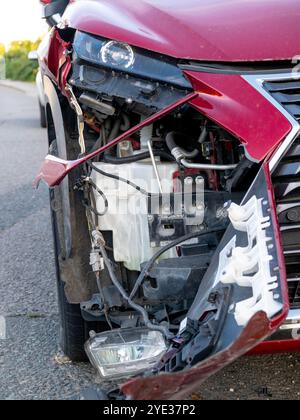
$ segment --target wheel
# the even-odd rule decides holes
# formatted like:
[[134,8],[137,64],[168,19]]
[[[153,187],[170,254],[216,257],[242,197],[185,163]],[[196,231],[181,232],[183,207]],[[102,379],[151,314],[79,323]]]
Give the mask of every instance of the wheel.
[[[65,215],[63,215],[62,194],[61,186],[50,190],[51,215],[54,244],[58,297],[60,320],[60,346],[65,355],[75,362],[88,360],[84,348],[84,344],[89,337],[89,331],[93,330],[98,332],[106,330],[110,328],[106,322],[86,322],[82,317],[80,304],[69,303],[67,296],[78,293],[71,289],[76,286],[76,279],[80,281],[80,276],[87,279],[87,274],[90,270],[88,260],[90,249],[90,244],[88,230],[83,221],[85,216],[83,207],[75,195],[73,189],[70,189],[70,193],[71,214],[67,222],[71,229],[72,245],[72,250],[70,256],[66,250],[65,242],[65,232],[64,225],[66,222]],[[51,143],[50,150],[50,154],[58,156],[56,140]],[[76,178],[76,174],[71,175],[70,184],[72,184],[72,176]],[[74,219],[80,221],[78,224],[74,223]],[[73,283],[69,284],[71,278]],[[87,280],[90,284],[91,279]]]
[[[83,361],[87,359],[84,350],[84,343],[87,335],[85,322],[81,315],[80,304],[70,304],[67,299],[65,291],[65,285],[61,277],[62,272],[60,260],[64,258],[63,255],[60,231],[62,227],[57,219],[59,219],[51,204],[51,217],[53,234],[57,284],[58,300],[60,319],[59,343],[61,348],[65,355],[69,357],[73,361]],[[57,202],[59,191],[50,190],[50,203]]]
[[46,128],[47,127],[46,112],[45,107],[41,104],[40,100],[39,102],[40,119],[40,125],[42,128]]

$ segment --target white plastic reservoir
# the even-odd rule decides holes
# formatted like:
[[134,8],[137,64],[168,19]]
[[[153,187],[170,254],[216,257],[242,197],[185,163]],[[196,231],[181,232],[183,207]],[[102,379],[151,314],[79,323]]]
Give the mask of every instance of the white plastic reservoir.
[[[148,225],[148,197],[126,183],[104,176],[93,170],[91,177],[98,187],[103,191],[107,198],[108,202],[108,210],[106,214],[98,218],[98,228],[102,231],[112,231],[113,235],[114,257],[117,262],[123,262],[126,268],[130,270],[140,270],[141,263],[148,261],[159,248],[152,248],[150,243]],[[149,193],[159,194],[159,186],[151,160],[126,164],[116,165],[105,163],[93,163],[103,171],[130,181],[137,185]],[[160,163],[158,160],[157,165],[162,187],[163,193],[169,193],[173,192],[173,175],[178,169],[177,163]],[[104,201],[100,194],[96,192],[94,192],[97,205],[97,211],[101,214],[104,210]],[[171,250],[164,254],[162,258],[168,258],[176,255],[176,250]]]

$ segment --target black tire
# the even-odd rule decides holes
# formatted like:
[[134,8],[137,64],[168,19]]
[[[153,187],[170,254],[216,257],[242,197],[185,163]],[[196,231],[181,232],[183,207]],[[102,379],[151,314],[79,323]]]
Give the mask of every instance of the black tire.
[[[80,257],[68,256],[66,255],[64,243],[64,231],[63,218],[61,212],[57,209],[61,208],[61,191],[59,186],[53,190],[50,190],[51,215],[54,243],[57,283],[59,311],[60,313],[60,346],[65,355],[75,362],[86,361],[87,357],[84,348],[84,344],[89,337],[89,331],[93,330],[98,332],[106,330],[110,328],[106,322],[86,322],[82,317],[80,304],[73,304],[68,302],[66,291],[67,284],[63,279],[67,277],[71,266],[72,270],[83,275],[89,266],[88,262],[84,265],[82,261],[87,259],[89,248],[83,244],[89,243],[89,237],[88,232],[83,223],[76,227],[70,220],[70,225],[73,226],[72,235],[72,252]],[[82,220],[83,214],[78,215],[78,202],[74,202],[74,195],[70,192],[71,204],[76,217],[76,207],[78,220]],[[51,143],[50,150],[51,154],[57,155],[56,139]],[[82,255],[83,251],[87,251],[87,255]],[[83,235],[87,236],[84,239]]]
[[[86,360],[86,355],[84,349],[84,344],[87,338],[88,332],[83,318],[82,318],[80,306],[79,304],[70,304],[67,299],[65,292],[65,284],[61,278],[61,268],[60,264],[61,252],[62,247],[60,242],[59,227],[56,212],[51,208],[51,215],[53,235],[57,283],[58,300],[60,319],[59,342],[61,348],[65,355],[75,362],[84,361]],[[51,189],[50,194],[50,200],[52,203],[55,192]]]
[[39,102],[40,119],[40,125],[42,128],[46,128],[47,127],[46,112],[45,107],[41,104],[40,100]]

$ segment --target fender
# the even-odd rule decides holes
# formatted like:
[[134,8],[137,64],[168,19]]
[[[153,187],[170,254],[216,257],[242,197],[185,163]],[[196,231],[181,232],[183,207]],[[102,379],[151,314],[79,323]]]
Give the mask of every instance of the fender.
[[[63,159],[67,159],[67,155],[65,135],[63,117],[62,113],[59,99],[55,87],[49,77],[44,76],[43,82],[44,86],[46,105],[47,115],[50,111],[52,117],[55,130],[56,139],[58,152],[59,157]],[[70,220],[70,214],[69,185],[68,176],[61,182],[61,189],[63,206],[65,249],[66,254],[67,258],[71,254],[72,242]]]
[[[65,284],[65,293],[69,303],[78,304],[83,301],[89,300],[94,292],[93,284],[90,279],[84,276],[78,270],[74,270],[75,262],[80,258],[77,251],[76,240],[73,241],[72,227],[74,219],[72,215],[70,197],[70,185],[69,178],[66,176],[60,184],[60,190],[62,198],[62,208],[64,231],[64,243],[65,259],[62,263],[63,272],[62,279]],[[66,141],[64,118],[59,97],[55,86],[48,76],[44,76],[44,83],[47,115],[51,114],[55,130],[55,139],[57,143],[57,151],[60,158],[65,159],[69,158]]]

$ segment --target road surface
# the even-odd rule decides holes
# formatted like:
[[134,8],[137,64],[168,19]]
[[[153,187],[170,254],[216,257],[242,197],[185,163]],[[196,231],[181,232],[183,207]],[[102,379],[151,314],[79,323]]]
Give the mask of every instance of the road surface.
[[[93,386],[98,382],[93,368],[88,364],[69,364],[62,358],[57,345],[58,315],[56,296],[55,275],[47,189],[43,185],[37,192],[32,189],[32,182],[47,151],[46,132],[39,127],[37,99],[34,91],[34,87],[20,84],[9,86],[0,85],[0,315],[6,317],[6,340],[0,339],[0,399],[14,400],[23,399],[69,399],[84,388]],[[289,354],[242,358],[206,382],[193,399],[300,399],[300,354]]]

